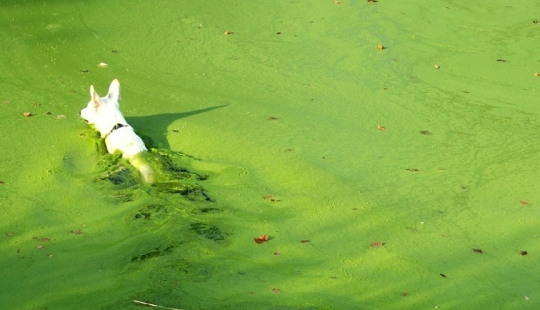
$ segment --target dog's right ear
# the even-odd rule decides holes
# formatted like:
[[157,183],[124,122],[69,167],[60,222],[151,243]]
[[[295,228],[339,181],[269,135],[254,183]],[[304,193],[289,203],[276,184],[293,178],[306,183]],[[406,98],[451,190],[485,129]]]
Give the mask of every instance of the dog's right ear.
[[116,79],[114,79],[111,83],[109,89],[108,95],[107,96],[111,102],[113,102],[117,105],[119,104],[117,103],[121,100],[120,93],[120,84],[118,80]]
[[97,111],[100,105],[101,105],[101,101],[99,96],[95,91],[93,85],[91,85],[90,88],[91,102],[93,102],[93,106],[96,111]]

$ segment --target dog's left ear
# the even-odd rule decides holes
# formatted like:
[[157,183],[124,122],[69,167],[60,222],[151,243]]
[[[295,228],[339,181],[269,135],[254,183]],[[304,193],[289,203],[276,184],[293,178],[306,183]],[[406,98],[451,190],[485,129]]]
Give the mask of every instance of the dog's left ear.
[[101,104],[101,101],[99,96],[95,91],[93,85],[91,85],[90,88],[91,102],[93,103],[93,107],[96,112]]
[[108,97],[110,101],[117,103],[121,100],[120,93],[120,84],[118,80],[116,79],[114,79],[111,83],[107,97]]

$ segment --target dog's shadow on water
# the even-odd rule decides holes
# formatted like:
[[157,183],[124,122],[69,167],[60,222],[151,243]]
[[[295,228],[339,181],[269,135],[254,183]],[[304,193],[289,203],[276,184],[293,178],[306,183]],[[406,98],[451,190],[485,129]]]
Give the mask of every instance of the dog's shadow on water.
[[[168,128],[173,122],[191,116],[207,112],[228,106],[228,103],[223,105],[220,105],[187,112],[175,113],[168,113],[145,116],[131,117],[126,117],[127,122],[133,126],[138,134],[142,135],[151,139],[154,145],[161,148],[170,149],[170,147],[167,138]],[[159,135],[149,134],[150,131],[155,132],[159,132]]]

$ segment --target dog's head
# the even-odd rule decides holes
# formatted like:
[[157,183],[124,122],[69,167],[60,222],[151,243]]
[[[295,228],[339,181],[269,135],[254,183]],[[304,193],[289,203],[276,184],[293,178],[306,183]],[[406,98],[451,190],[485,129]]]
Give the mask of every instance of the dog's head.
[[95,125],[96,129],[102,133],[110,131],[112,127],[119,123],[125,124],[126,122],[119,109],[120,93],[120,86],[119,81],[116,79],[111,82],[107,96],[100,98],[98,94],[95,91],[93,86],[90,86],[90,93],[91,99],[86,108],[82,109],[80,113],[81,117],[91,124]]

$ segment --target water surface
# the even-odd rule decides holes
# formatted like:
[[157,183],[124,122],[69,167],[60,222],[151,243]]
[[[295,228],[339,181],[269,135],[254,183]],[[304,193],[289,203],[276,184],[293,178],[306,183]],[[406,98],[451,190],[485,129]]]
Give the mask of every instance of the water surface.
[[[0,298],[7,309],[139,309],[133,299],[180,309],[422,309],[537,308],[540,304],[538,225],[539,205],[538,89],[540,65],[538,39],[540,2],[481,1],[474,3],[447,0],[398,2],[334,1],[225,1],[218,4],[208,1],[1,1],[0,126],[0,205],[3,211],[1,251]],[[119,188],[104,179],[102,163],[112,160],[97,152],[95,134],[77,115],[88,101],[91,83],[102,96],[114,77],[122,83],[122,109],[129,123],[158,149],[174,152],[184,167],[209,179],[197,181],[213,200],[191,199],[138,184]],[[269,235],[270,241],[258,245],[253,238]]]

